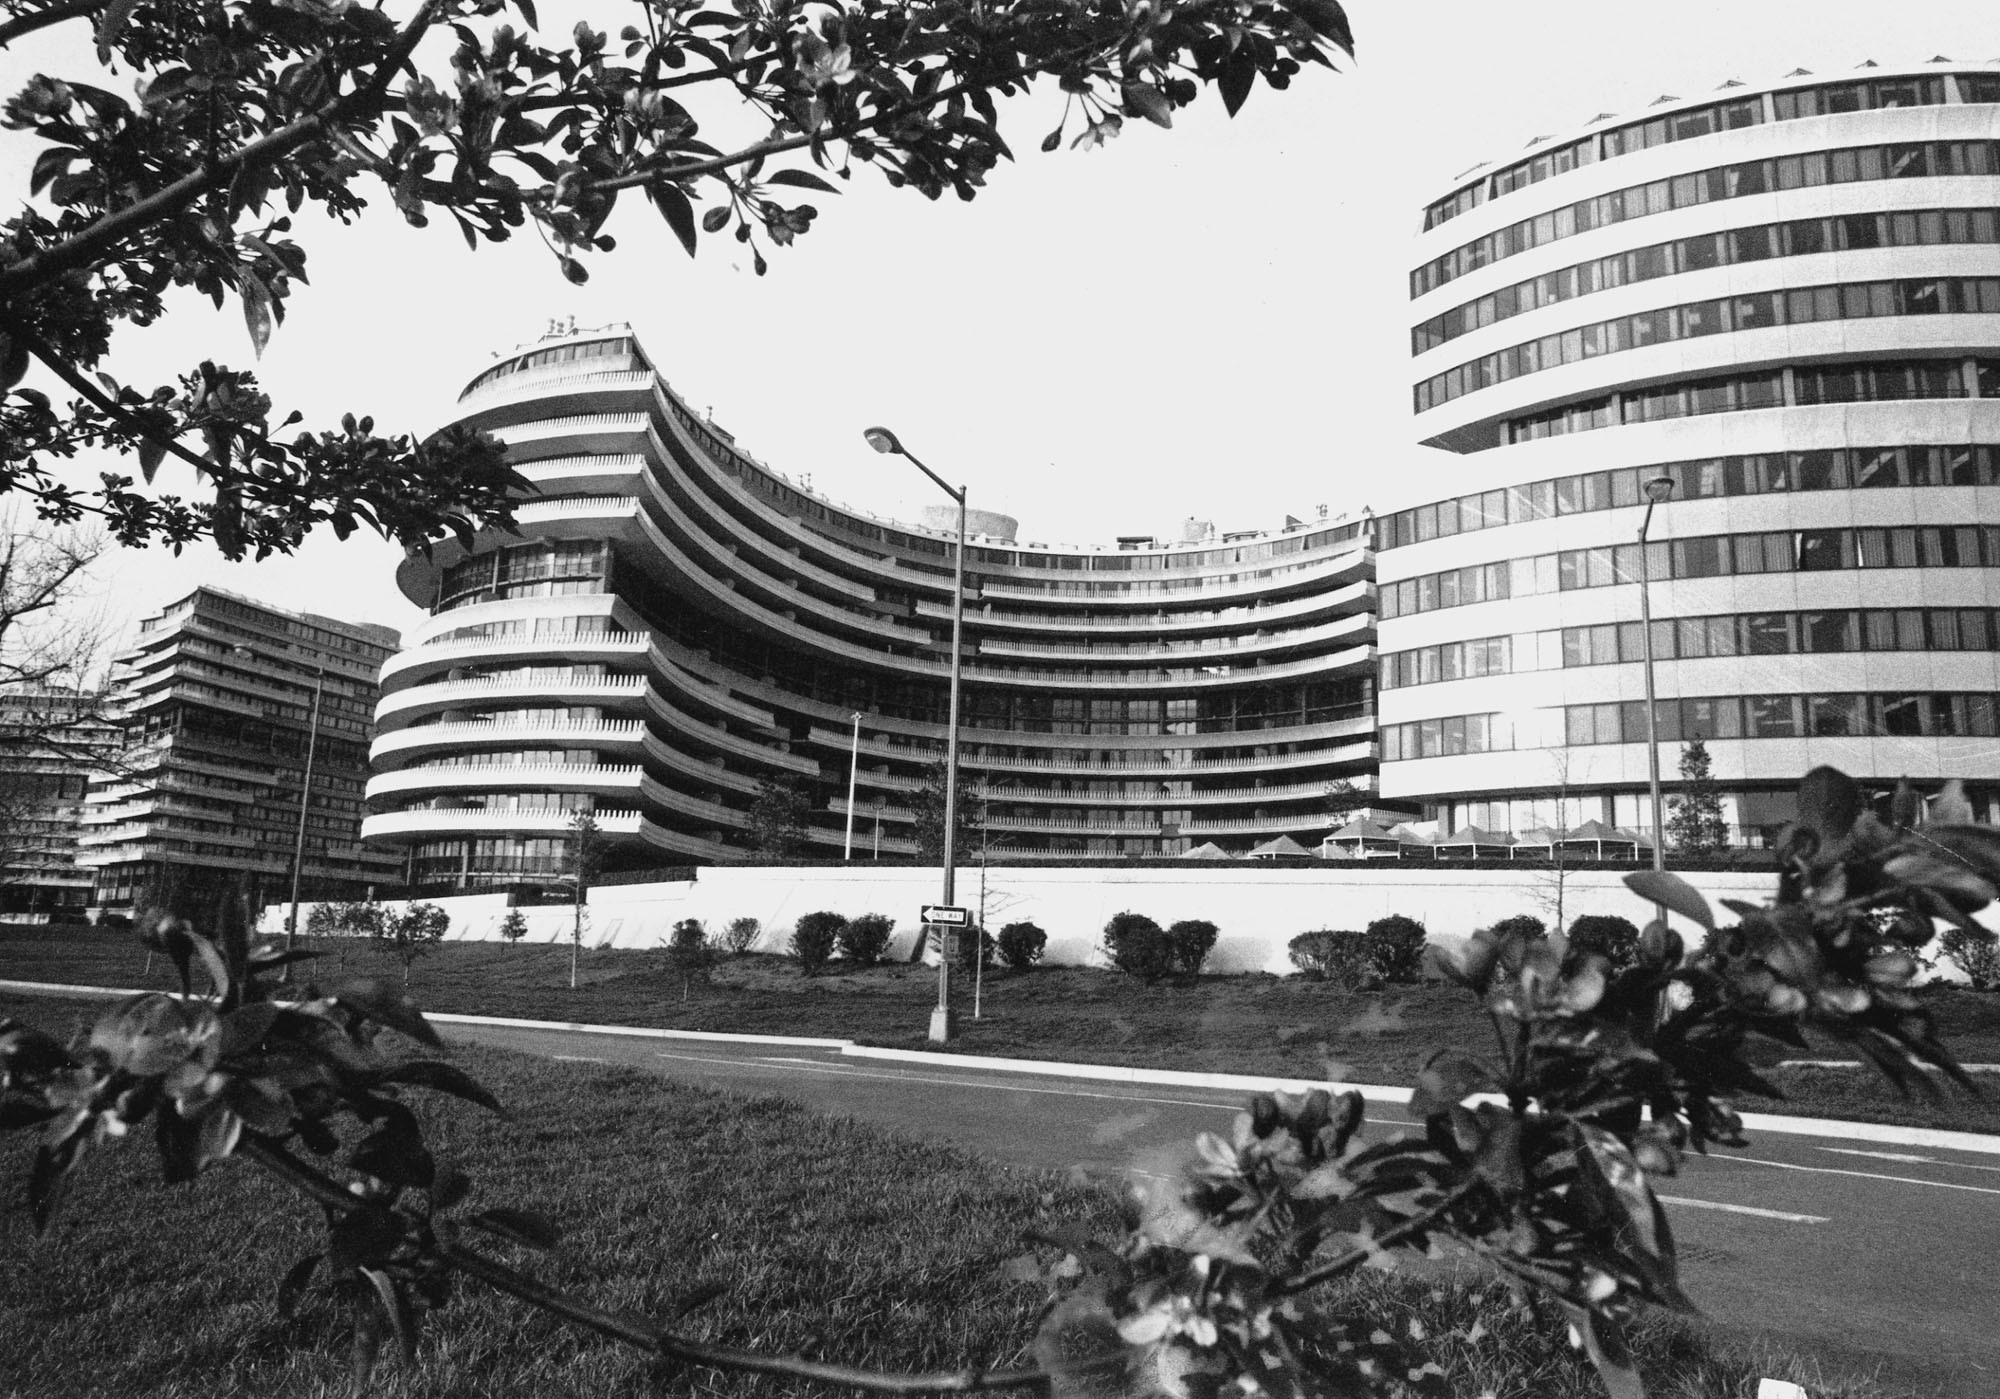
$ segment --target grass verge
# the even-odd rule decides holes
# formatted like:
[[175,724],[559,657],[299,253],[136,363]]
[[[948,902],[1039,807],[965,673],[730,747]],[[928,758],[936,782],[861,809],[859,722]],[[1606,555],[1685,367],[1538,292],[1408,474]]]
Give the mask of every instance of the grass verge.
[[[1474,1050],[1492,1042],[1477,1002],[1461,990],[1434,985],[1393,987],[1381,995],[1352,995],[1294,976],[1230,975],[1148,987],[1113,971],[1045,967],[1022,975],[989,969],[975,1020],[966,978],[953,979],[960,1029],[951,1049],[967,1054],[1388,1084],[1411,1084],[1430,1053],[1445,1045]],[[936,972],[898,964],[804,978],[790,960],[762,954],[725,959],[707,980],[683,985],[659,951],[584,950],[579,988],[570,990],[568,946],[449,943],[414,964],[411,993],[431,1010],[558,1021],[840,1038],[899,1048],[927,1049],[928,1017],[936,996]],[[1786,1101],[1745,1101],[1749,1109],[2000,1134],[2000,1102],[1968,1097],[1946,1084],[1939,1100],[1902,1099],[1871,1071],[1781,1071],[1772,1074]],[[0,979],[170,989],[175,983],[163,958],[150,961],[130,933],[0,929]],[[2000,996],[1942,989],[1925,993],[1945,1041],[1965,1063],[2000,1063]],[[361,939],[329,939],[321,974],[403,975],[394,956]],[[1766,1064],[1788,1057],[1848,1057],[1830,1043],[1802,1056],[1768,1046]]]
[[[1112,1238],[1118,1210],[1109,1183],[999,1168],[959,1151],[892,1135],[766,1097],[745,1098],[676,1085],[621,1068],[559,1064],[496,1051],[463,1051],[461,1060],[511,1107],[513,1122],[418,1098],[434,1146],[473,1174],[475,1203],[539,1207],[566,1231],[559,1251],[530,1265],[543,1277],[598,1304],[660,1318],[711,1282],[725,1290],[683,1325],[710,1339],[903,1370],[1022,1363],[1042,1297],[1037,1286],[1010,1281],[1003,1265],[1022,1254],[1024,1231],[1067,1225]],[[316,1212],[243,1162],[227,1162],[190,1187],[163,1187],[145,1134],[86,1160],[54,1230],[34,1239],[20,1203],[28,1140],[0,1137],[0,1392],[25,1399],[331,1398],[345,1392],[346,1322],[321,1294],[284,1322],[272,1307],[275,1284],[295,1258],[320,1246]],[[384,1399],[525,1395],[557,1399],[648,1394],[811,1395],[836,1391],[672,1366],[612,1347],[472,1285],[428,1327],[414,1369],[391,1362],[375,1386]],[[1602,1394],[1554,1325],[1527,1318],[1493,1288],[1370,1274],[1313,1299],[1432,1340],[1455,1393],[1506,1399],[1581,1399]],[[1705,1322],[1658,1316],[1634,1340],[1655,1399],[1751,1399],[1762,1375],[1806,1381],[1816,1399],[1876,1399],[1886,1393],[1869,1380],[1828,1377],[1814,1361],[1728,1336]],[[57,1032],[95,1013],[88,1004],[0,996],[0,1011]]]

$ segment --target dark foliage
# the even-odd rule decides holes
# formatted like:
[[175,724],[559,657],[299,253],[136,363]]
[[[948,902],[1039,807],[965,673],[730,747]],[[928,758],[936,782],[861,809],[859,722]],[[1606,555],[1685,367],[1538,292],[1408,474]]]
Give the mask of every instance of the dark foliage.
[[1008,924],[1001,929],[997,942],[998,955],[1009,969],[1016,972],[1027,972],[1042,960],[1048,938],[1045,931],[1032,922],[1022,921]]
[[954,942],[958,968],[963,973],[970,974],[981,965],[976,959],[983,956],[983,966],[995,965],[997,949],[996,939],[982,928],[975,926],[955,930]]
[[718,955],[718,949],[712,944],[704,924],[699,920],[690,918],[677,921],[671,930],[666,949],[668,964],[683,984],[684,992],[694,982],[705,978],[712,969]]
[[1327,981],[1343,990],[1360,991],[1379,989],[1384,980],[1376,947],[1364,932],[1348,930],[1317,930],[1297,935],[1288,943],[1288,953],[1294,965],[1309,979]]
[[818,911],[801,916],[797,921],[790,943],[790,949],[803,975],[814,976],[828,964],[847,921],[844,915],[829,911]]
[[[531,0],[437,0],[397,8],[252,0],[28,0],[6,6],[0,49],[49,25],[92,26],[95,44],[59,47],[66,73],[18,75],[4,124],[20,134],[10,167],[28,174],[18,212],[0,224],[0,391],[0,491],[20,491],[57,524],[97,514],[125,544],[211,538],[228,557],[291,550],[310,528],[372,529],[409,549],[511,523],[513,501],[530,489],[491,436],[453,427],[426,439],[376,434],[371,418],[345,415],[338,430],[292,434],[253,376],[206,359],[165,386],[136,388],[103,372],[119,328],[155,324],[189,292],[240,308],[251,351],[261,355],[307,277],[308,250],[294,233],[340,227],[369,211],[368,187],[413,227],[447,218],[473,250],[532,227],[567,282],[587,281],[589,259],[614,251],[613,212],[642,199],[688,251],[726,230],[762,274],[765,245],[786,246],[811,229],[819,210],[805,196],[835,194],[855,164],[878,167],[892,186],[971,199],[1010,149],[1000,135],[996,100],[1047,78],[1068,95],[1051,150],[1081,117],[1074,145],[1099,146],[1133,116],[1162,125],[1211,85],[1234,114],[1260,78],[1274,88],[1353,43],[1336,0],[1177,6],[873,5],[821,13],[627,4],[599,8],[616,33],[583,22],[545,40]],[[698,114],[745,112],[764,135],[731,152],[712,146]],[[83,490],[55,476],[56,464],[129,456],[141,477],[102,472]],[[197,471],[199,498],[146,489],[169,456]],[[76,396],[63,406],[21,383],[33,359]]]
[[1204,920],[1182,920],[1171,925],[1166,931],[1175,969],[1180,975],[1191,978],[1199,975],[1203,964],[1215,945],[1220,931],[1214,923]]
[[1116,968],[1150,985],[1171,974],[1175,970],[1174,948],[1164,931],[1152,918],[1125,910],[1115,915],[1106,923],[1103,933],[1105,951]]
[[1572,921],[1568,930],[1568,954],[1571,959],[1594,956],[1599,958],[1615,973],[1631,967],[1637,958],[1640,930],[1630,920],[1613,915],[1581,915]]
[[871,966],[880,961],[888,945],[895,926],[895,920],[883,914],[865,913],[845,922],[837,932],[837,944],[843,957],[858,966]]
[[1423,968],[1427,931],[1420,921],[1398,914],[1391,914],[1371,922],[1366,929],[1366,935],[1382,975],[1390,982],[1407,983],[1419,980]]
[[1547,923],[1542,919],[1532,915],[1520,914],[1499,920],[1486,930],[1492,937],[1529,942],[1545,939],[1547,935]]

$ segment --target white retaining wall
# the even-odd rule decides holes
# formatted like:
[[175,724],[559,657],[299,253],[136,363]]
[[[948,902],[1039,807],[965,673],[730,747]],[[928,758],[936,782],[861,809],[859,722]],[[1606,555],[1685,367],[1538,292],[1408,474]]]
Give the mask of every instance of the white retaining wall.
[[[1218,972],[1293,971],[1286,949],[1291,937],[1310,929],[1358,929],[1393,911],[1419,919],[1439,943],[1451,944],[1509,914],[1533,914],[1552,924],[1553,875],[1547,869],[1497,864],[1491,869],[1429,869],[1386,864],[1368,866],[1120,868],[992,867],[987,874],[984,927],[995,933],[1009,922],[1032,921],[1049,934],[1045,961],[1059,965],[1100,964],[1101,928],[1114,913],[1130,909],[1166,925],[1181,919],[1210,919],[1221,931],[1208,967]],[[755,951],[783,951],[798,916],[824,908],[844,914],[885,913],[898,923],[890,957],[906,957],[916,932],[919,906],[940,901],[941,872],[915,868],[792,868],[704,867],[689,881],[598,887],[589,892],[584,942],[592,947],[647,948],[661,947],[677,920],[696,917],[715,935],[734,917],[755,916],[764,927]],[[1643,926],[1651,907],[1625,889],[1621,871],[1571,867],[1564,879],[1563,921],[1585,914],[1617,914]],[[451,914],[450,939],[493,940],[508,909],[502,893],[431,899]],[[1727,872],[1685,876],[1713,901],[1725,896],[1762,904],[1774,890],[1775,874]],[[529,942],[564,942],[570,937],[573,908],[563,905],[523,909]],[[976,866],[958,872],[957,901],[980,915],[980,870]],[[281,929],[284,907],[265,909],[264,930]],[[1675,918],[1683,936],[1694,942],[1700,931]]]

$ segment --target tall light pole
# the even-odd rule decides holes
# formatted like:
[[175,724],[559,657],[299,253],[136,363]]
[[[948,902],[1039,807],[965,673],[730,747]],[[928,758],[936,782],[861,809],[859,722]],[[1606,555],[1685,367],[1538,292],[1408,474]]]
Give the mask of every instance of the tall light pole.
[[1649,781],[1652,822],[1652,866],[1657,871],[1664,870],[1664,830],[1656,708],[1655,656],[1649,586],[1650,564],[1647,549],[1648,534],[1655,507],[1667,500],[1674,490],[1674,480],[1662,474],[1643,483],[1647,504],[1638,532],[1640,599],[1641,604]]
[[[954,500],[958,508],[957,545],[954,558],[953,604],[948,702],[942,901],[946,906],[955,903],[956,813],[962,620],[964,597],[964,561],[966,538],[966,488],[951,486],[902,445],[894,433],[885,427],[875,426],[864,429],[864,437],[877,452],[905,457]],[[937,1006],[933,1012],[929,1032],[930,1042],[945,1043],[951,1038],[952,1020],[949,998],[949,958],[941,939]]]
[[851,861],[858,766],[858,746],[862,711],[854,711],[851,716],[853,727],[850,760],[850,777],[848,788],[843,856],[844,861]]
[[[325,665],[315,665],[313,697],[309,712],[307,741],[289,883],[289,905],[286,923],[285,950],[288,954],[295,951],[299,913],[302,871],[311,787],[315,769],[317,733],[322,709],[325,673]],[[241,658],[254,658],[255,654],[249,647],[239,645],[231,648],[232,654]],[[291,981],[293,963],[287,961],[281,973],[281,980]]]

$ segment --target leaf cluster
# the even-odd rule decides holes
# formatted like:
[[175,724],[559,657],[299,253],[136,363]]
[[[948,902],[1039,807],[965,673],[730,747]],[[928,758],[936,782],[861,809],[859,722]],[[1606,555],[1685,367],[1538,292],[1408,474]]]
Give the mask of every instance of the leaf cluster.
[[430,1151],[404,1093],[413,1088],[448,1094],[500,1113],[501,1105],[475,1080],[442,1058],[389,1054],[378,1041],[385,1029],[430,1051],[444,1048],[432,1027],[395,986],[369,977],[305,988],[299,1000],[279,1000],[275,972],[317,955],[235,935],[214,942],[177,916],[155,915],[140,931],[143,944],[171,960],[184,989],[180,996],[145,993],[120,1002],[67,1046],[16,1022],[0,1022],[0,1130],[31,1131],[36,1137],[27,1195],[35,1226],[46,1231],[62,1206],[67,1185],[85,1156],[150,1124],[166,1182],[186,1183],[232,1155],[252,1158],[328,1205],[326,1246],[294,1265],[278,1290],[284,1312],[315,1279],[354,1315],[356,1387],[364,1383],[387,1339],[410,1354],[424,1318],[450,1300],[449,1268],[441,1246],[457,1224],[553,1243],[553,1231],[528,1212],[502,1209],[447,1218],[470,1194],[466,1175]]
[[[448,219],[473,250],[532,228],[568,281],[585,282],[590,257],[616,249],[608,224],[622,198],[643,198],[692,255],[701,237],[729,234],[764,272],[764,245],[785,246],[811,229],[819,210],[800,195],[835,193],[857,163],[877,166],[891,185],[970,199],[1010,149],[999,130],[996,100],[1051,79],[1067,97],[1050,149],[1078,122],[1077,145],[1101,145],[1131,114],[1164,126],[1208,84],[1235,113],[1260,77],[1274,89],[1353,44],[1338,0],[1193,0],[1090,5],[872,0],[840,7],[698,0],[628,0],[616,35],[581,21],[565,36],[544,36],[532,0],[419,0],[393,7],[241,0],[25,0],[7,7],[0,46],[65,21],[94,21],[98,71],[32,75],[6,103],[0,122],[30,142],[28,204],[0,226],[0,392],[0,490],[23,490],[54,521],[99,514],[123,542],[213,540],[231,557],[290,550],[313,525],[372,528],[408,547],[511,522],[511,499],[529,489],[489,438],[449,431],[427,441],[375,435],[367,419],[281,441],[253,376],[208,362],[174,386],[136,389],[101,372],[116,329],[158,321],[174,288],[239,305],[253,350],[260,355],[308,273],[293,219],[309,206],[344,224],[367,212],[374,189],[413,227]],[[135,489],[132,477],[107,472],[88,490],[59,479],[52,466],[92,447],[134,456],[146,484],[168,456],[196,469],[208,496],[199,502]],[[765,132],[733,150],[713,144],[697,113],[700,100]],[[64,407],[19,384],[34,358],[77,395]]]
[[[1365,1143],[1358,1094],[1259,1097],[1228,1134],[1204,1134],[1181,1174],[1144,1194],[1123,1243],[1107,1248],[1056,1241],[1055,1300],[1036,1350],[1061,1395],[1101,1391],[1106,1382],[1177,1393],[1380,1394],[1423,1392],[1438,1378],[1418,1357],[1371,1353],[1356,1337],[1378,1335],[1368,1318],[1312,1315],[1295,1304],[1311,1287],[1404,1250],[1452,1251],[1477,1257],[1524,1297],[1554,1303],[1616,1399],[1638,1399],[1645,1391],[1623,1337],[1642,1308],[1692,1309],[1679,1281],[1675,1241],[1652,1182],[1677,1172],[1683,1151],[1744,1144],[1738,1098],[1777,1094],[1745,1058],[1753,1037],[1801,1046],[1808,1028],[1856,1048],[1905,1091],[1934,1091],[1918,1065],[1928,1063],[1971,1090],[1909,988],[1916,949],[1932,939],[1934,918],[1965,929],[2000,887],[2000,838],[1989,828],[1949,821],[1918,825],[1915,795],[1900,792],[1886,821],[1871,814],[1852,780],[1821,767],[1800,784],[1799,819],[1781,839],[1778,897],[1767,907],[1730,903],[1738,922],[1723,928],[1703,897],[1675,875],[1646,871],[1626,876],[1634,891],[1711,932],[1693,955],[1662,921],[1643,930],[1627,966],[1512,919],[1474,935],[1458,955],[1432,954],[1436,969],[1482,1001],[1495,1036],[1491,1055],[1443,1050],[1422,1071],[1410,1105],[1417,1130]],[[1339,942],[1358,946],[1356,935],[1309,934],[1293,943],[1303,966]]]

